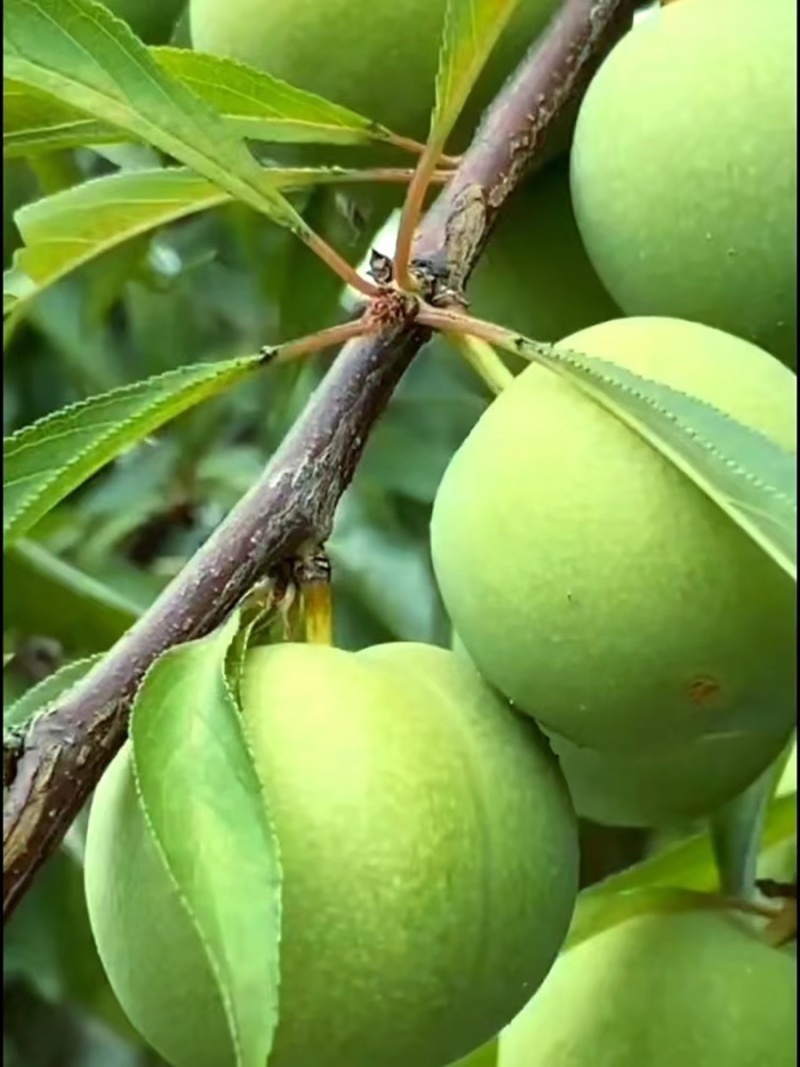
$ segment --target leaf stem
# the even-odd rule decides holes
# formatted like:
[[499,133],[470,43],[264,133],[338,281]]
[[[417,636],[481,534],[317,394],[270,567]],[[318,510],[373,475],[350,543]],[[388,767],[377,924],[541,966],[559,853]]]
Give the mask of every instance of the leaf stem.
[[279,363],[287,362],[306,355],[332,347],[341,345],[350,340],[363,336],[370,332],[371,326],[362,316],[361,318],[321,330],[316,333],[282,344],[274,348],[267,347],[263,350],[265,358],[270,362]]
[[[389,140],[393,145],[420,157],[425,151],[426,145],[414,139],[399,135],[393,134]],[[439,158],[442,165],[448,169],[452,169],[458,166],[461,158],[441,154]]]
[[425,197],[440,159],[440,145],[436,142],[430,142],[425,146],[409,184],[402,210],[396,241],[394,260],[394,277],[397,285],[404,291],[413,292],[418,288],[410,273],[411,251],[415,234],[422,214]]
[[296,231],[297,235],[316,255],[340,277],[343,282],[364,295],[371,298],[377,296],[380,291],[375,285],[364,278],[322,238],[312,230],[304,228]]
[[489,344],[504,348],[513,347],[517,334],[496,324],[476,318],[466,313],[444,308],[435,308],[427,304],[422,304],[416,321],[442,333],[456,333],[480,339]]

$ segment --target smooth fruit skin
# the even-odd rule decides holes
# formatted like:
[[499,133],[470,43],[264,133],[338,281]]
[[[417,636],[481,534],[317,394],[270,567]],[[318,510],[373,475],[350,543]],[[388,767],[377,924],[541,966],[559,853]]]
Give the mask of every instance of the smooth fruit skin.
[[549,737],[565,778],[577,812],[580,816],[605,825],[651,827],[669,826],[707,816],[745,789],[776,759],[786,744],[787,734],[755,731],[741,731],[658,748],[641,753],[616,753],[580,747],[551,733]]
[[[532,364],[492,403],[450,463],[436,495],[430,529],[433,564],[445,607],[470,656],[489,682],[545,726],[577,744],[624,752],[739,730],[787,733],[793,720],[796,678],[794,585],[708,498],[643,439],[559,376]],[[711,403],[794,452],[796,428],[795,375],[766,353],[741,340],[697,324],[661,318],[632,318],[604,323],[566,338],[561,346],[606,359]]]
[[[555,760],[537,727],[513,714],[485,685],[471,666],[445,650],[421,645],[383,645],[355,654],[324,647],[288,644],[254,649],[247,662],[242,691],[244,719],[278,836],[283,874],[279,1024],[269,1067],[443,1067],[488,1040],[518,1012],[546,975],[566,934],[577,890],[577,836],[574,812]],[[86,847],[86,887],[91,925],[112,986],[134,1026],[175,1067],[222,1067],[233,1062],[207,965],[158,860],[135,800],[127,745],[103,776],[92,807]]]
[[[446,0],[391,0],[198,0],[190,0],[190,23],[193,48],[239,60],[352,109],[383,124],[398,133],[424,140],[428,132]],[[496,46],[468,106],[464,128],[467,132],[560,4],[556,0],[522,0]]]
[[796,964],[788,954],[767,947],[735,919],[711,912],[648,915],[631,919],[580,944],[560,958],[544,985],[513,1023],[501,1033],[498,1067],[714,1067],[792,1067],[796,1061]]
[[[656,747],[639,753],[601,751],[576,745],[550,730],[545,732],[564,776],[578,816],[603,825],[658,828],[682,824],[708,815],[741,792],[778,758],[787,745],[786,734],[751,731],[710,736],[679,744]],[[451,647],[458,656],[469,656],[461,640],[454,632]],[[796,764],[787,768],[776,791],[779,796],[788,776],[796,775]]]
[[480,318],[495,322],[538,341],[553,342],[580,329],[620,316],[619,309],[600,281],[586,254],[575,220],[570,199],[568,160],[558,160],[526,183],[504,211],[469,284],[470,312]]
[[166,44],[170,39],[174,28],[184,7],[186,0],[100,0],[104,5],[116,15],[126,21],[134,32],[147,44],[156,45]]
[[796,366],[796,151],[797,9],[795,0],[695,0],[669,4],[645,17],[614,48],[591,83],[580,109],[571,156],[572,190],[578,224],[591,259],[609,291],[628,315],[656,314],[686,318],[720,328],[761,345],[790,366]]

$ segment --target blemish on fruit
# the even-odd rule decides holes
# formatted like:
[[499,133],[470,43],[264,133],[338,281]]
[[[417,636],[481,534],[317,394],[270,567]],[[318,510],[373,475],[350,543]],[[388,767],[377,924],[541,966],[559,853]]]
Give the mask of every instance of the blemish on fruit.
[[721,691],[721,683],[716,679],[709,676],[704,676],[693,679],[689,684],[688,689],[689,699],[695,704],[701,706],[705,706],[714,701]]

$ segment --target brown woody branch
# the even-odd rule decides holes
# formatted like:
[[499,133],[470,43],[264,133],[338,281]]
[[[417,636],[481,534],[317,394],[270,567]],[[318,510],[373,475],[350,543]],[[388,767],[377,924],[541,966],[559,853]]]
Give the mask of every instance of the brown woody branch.
[[[337,503],[351,480],[369,434],[409,364],[430,335],[407,310],[375,335],[347,343],[261,477],[147,612],[97,666],[30,727],[19,753],[4,761],[4,922],[8,918],[45,860],[53,853],[126,736],[128,708],[145,671],[166,648],[210,632],[258,579],[309,546],[323,543],[330,533]],[[487,240],[502,206],[531,165],[542,159],[552,130],[566,117],[603,55],[630,23],[636,0],[569,0],[492,105],[453,178],[423,220],[414,242],[414,264],[438,287],[460,291]]]

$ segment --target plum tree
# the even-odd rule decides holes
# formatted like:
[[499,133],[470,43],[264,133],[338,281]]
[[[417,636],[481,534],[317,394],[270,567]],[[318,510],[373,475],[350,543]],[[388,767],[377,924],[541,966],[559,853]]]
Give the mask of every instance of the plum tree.
[[[282,1010],[269,1067],[366,1067],[417,1064],[435,1067],[456,1060],[489,1039],[519,1011],[549,970],[565,935],[577,891],[577,837],[574,813],[555,759],[535,725],[512,713],[466,661],[433,646],[395,644],[353,654],[322,646],[283,644],[251,650],[242,685],[243,716],[277,833],[283,873],[280,1000]],[[171,1064],[216,1067],[234,1062],[223,1014],[202,949],[157,854],[136,798],[129,745],[116,757],[101,783],[91,810],[85,866],[88,909],[98,949],[113,988],[133,1023]]]
[[[438,490],[431,522],[432,557],[440,591],[454,626],[480,671],[514,703],[575,744],[623,752],[738,730],[789,731],[793,717],[796,664],[794,652],[795,614],[793,583],[706,496],[638,435],[560,377],[535,364],[523,371],[486,411],[450,463]],[[773,357],[745,341],[698,324],[663,318],[629,318],[601,324],[565,338],[562,347],[609,360],[710,403],[793,451],[795,447],[796,377]]]
[[470,311],[479,317],[496,322],[537,340],[552,342],[578,330],[621,315],[619,309],[602,284],[588,258],[576,225],[570,198],[568,160],[562,159],[551,164],[524,185],[503,215],[472,277],[469,289]]
[[[242,61],[366,115],[403,134],[424,140],[434,99],[434,89],[445,0],[417,0],[377,4],[372,0],[215,0],[190,0],[191,35],[194,48]],[[484,70],[460,127],[467,132],[558,6],[557,0],[522,0]]]
[[557,963],[539,992],[500,1036],[498,1067],[673,1067],[680,1063],[697,1067],[791,1067],[796,1057],[796,966],[789,954],[769,948],[738,920],[717,912],[654,914],[630,919],[569,950]]
[[175,25],[187,0],[100,0],[104,5],[115,14],[126,21],[133,30],[145,43],[156,45],[164,44],[170,39]]
[[605,285],[627,314],[671,315],[711,325],[756,342],[793,367],[796,363],[796,63],[797,8],[793,0],[700,0],[671,4],[645,18],[617,44],[590,85],[579,112],[571,156],[572,186],[576,216],[590,257]]

